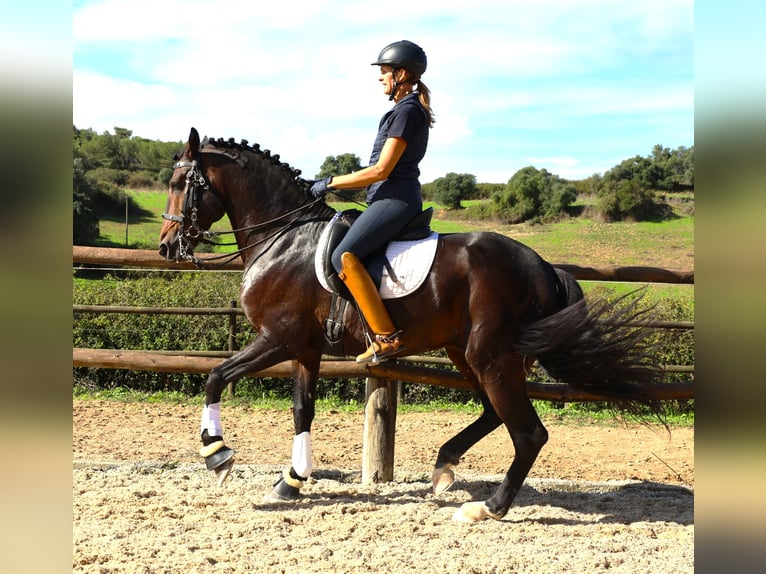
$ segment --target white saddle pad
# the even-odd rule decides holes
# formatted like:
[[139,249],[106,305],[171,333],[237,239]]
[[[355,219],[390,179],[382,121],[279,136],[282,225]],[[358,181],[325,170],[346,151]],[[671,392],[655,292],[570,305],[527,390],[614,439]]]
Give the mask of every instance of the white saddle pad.
[[[435,256],[439,234],[433,231],[430,236],[422,240],[410,241],[394,241],[389,244],[386,251],[386,256],[393,270],[396,277],[391,277],[388,271],[384,266],[380,289],[382,299],[391,299],[405,296],[411,293],[421,286],[430,272]],[[315,258],[315,270],[317,278],[325,290],[332,292],[324,277],[322,256],[322,252],[333,220],[325,229],[320,239]]]

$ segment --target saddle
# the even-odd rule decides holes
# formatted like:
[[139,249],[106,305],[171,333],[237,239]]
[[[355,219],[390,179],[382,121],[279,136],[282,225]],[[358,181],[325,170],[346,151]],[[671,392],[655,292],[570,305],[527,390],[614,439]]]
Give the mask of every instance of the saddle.
[[[435,254],[438,235],[431,230],[430,225],[433,213],[433,207],[422,211],[409,222],[401,232],[388,243],[362,261],[374,284],[380,289],[382,298],[392,298],[406,295],[420,285],[429,272]],[[333,251],[344,237],[353,223],[362,212],[356,209],[350,209],[336,214],[326,227],[320,239],[315,256],[315,270],[319,281],[325,289],[333,294],[329,316],[325,321],[325,338],[332,348],[341,351],[337,354],[344,354],[340,348],[343,331],[343,319],[348,302],[354,299],[332,265],[331,258]],[[397,277],[397,267],[402,277]],[[407,266],[403,272],[401,265]]]
[[[345,284],[339,278],[331,262],[331,257],[334,250],[347,233],[350,227],[362,212],[357,209],[350,209],[338,213],[329,224],[318,247],[318,257],[321,261],[321,266],[317,266],[330,290],[349,300],[353,299]],[[428,238],[432,235],[430,224],[433,214],[433,208],[429,207],[418,214],[390,241],[416,241]],[[362,262],[376,285],[380,287],[383,269],[396,276],[386,255],[386,245],[368,257]]]

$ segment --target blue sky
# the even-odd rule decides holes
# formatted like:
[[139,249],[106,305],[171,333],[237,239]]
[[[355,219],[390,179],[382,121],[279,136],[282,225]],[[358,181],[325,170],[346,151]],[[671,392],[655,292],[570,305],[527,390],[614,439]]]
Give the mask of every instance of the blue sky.
[[431,90],[437,120],[421,170],[424,183],[450,172],[475,174],[479,182],[506,182],[518,169],[530,165],[573,179],[604,172],[627,157],[650,154],[655,143],[671,148],[694,145],[694,3],[690,0],[646,0],[642,2],[607,0],[473,0],[440,0],[400,4],[375,1],[316,0],[255,2],[251,0],[79,0],[73,4],[73,123],[78,127],[113,132],[115,126],[132,130],[134,135],[166,141],[184,141],[192,125],[205,135],[257,142],[312,178],[326,156],[353,152],[366,164],[380,117],[391,105],[381,91],[376,67],[369,66],[386,43],[405,38],[422,45],[430,62],[424,80]]

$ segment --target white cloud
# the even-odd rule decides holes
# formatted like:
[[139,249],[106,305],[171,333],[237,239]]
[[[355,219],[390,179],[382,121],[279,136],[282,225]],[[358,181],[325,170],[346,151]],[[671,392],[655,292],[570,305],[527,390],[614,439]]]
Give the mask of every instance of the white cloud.
[[139,43],[149,40],[188,39],[201,45],[208,43],[226,45],[230,40],[239,45],[241,40],[254,39],[263,30],[285,30],[305,25],[324,12],[328,2],[323,0],[302,1],[298,0],[282,0],[278,2],[253,2],[249,0],[164,0],[102,0],[83,4],[74,11],[73,28],[75,37],[82,42],[101,41]]
[[[161,131],[153,124],[175,109],[178,95],[170,87],[161,85],[149,85],[134,81],[118,79],[102,75],[75,71],[73,78],[73,115],[76,126],[79,118],[88,118],[88,125],[80,123],[77,127],[84,128],[90,127],[100,131],[111,130],[116,126],[132,129],[135,134],[152,139],[168,139],[172,141],[177,138],[160,138]],[[138,130],[139,125],[147,131]]]
[[[184,139],[191,124],[209,135],[257,141],[306,173],[316,171],[326,155],[355,152],[366,163],[379,118],[390,105],[381,95],[376,69],[369,66],[385,43],[408,37],[422,44],[430,60],[425,79],[432,91],[437,120],[423,169],[495,174],[532,156],[555,163],[556,158],[574,158],[582,164],[597,165],[580,154],[589,147],[587,129],[576,143],[557,136],[557,131],[576,123],[670,115],[679,116],[689,132],[693,123],[692,62],[658,60],[653,53],[674,54],[679,46],[689,50],[693,12],[691,0],[649,0],[638,5],[607,0],[543,0],[533,3],[516,0],[445,0],[410,3],[406,18],[390,19],[379,3],[334,0],[262,2],[223,0],[214,3],[200,0],[105,0],[79,3],[74,12],[74,125],[104,131],[123,126],[144,137],[166,140]],[[689,68],[678,84],[639,75],[636,65]],[[524,129],[525,142],[495,144],[501,138],[509,143],[520,137],[518,129]],[[650,151],[634,149],[624,157]],[[616,72],[635,75],[617,79]],[[526,152],[511,150],[521,143]],[[555,171],[553,163],[539,166]]]

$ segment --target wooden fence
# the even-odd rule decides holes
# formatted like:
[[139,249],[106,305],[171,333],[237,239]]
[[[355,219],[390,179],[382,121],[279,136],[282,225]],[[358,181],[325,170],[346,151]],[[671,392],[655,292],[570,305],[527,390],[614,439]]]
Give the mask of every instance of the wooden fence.
[[[320,378],[366,378],[366,401],[363,446],[362,481],[392,481],[397,394],[396,381],[402,381],[471,390],[470,384],[455,370],[423,366],[407,360],[385,362],[377,366],[361,365],[349,361],[322,360]],[[74,305],[73,312],[204,314],[228,315],[230,327],[230,352],[196,353],[73,348],[73,367],[84,367],[206,374],[230,354],[237,315],[244,314],[240,308],[168,308]],[[567,264],[555,264],[581,280],[647,282],[694,284],[694,271],[678,271],[649,267],[586,267]],[[73,264],[173,269],[196,269],[190,262],[169,263],[153,251],[73,246]],[[527,387],[530,398],[564,402],[601,401],[604,397],[557,383],[529,383]],[[693,382],[657,383],[655,389],[663,400],[681,400],[694,398]],[[292,363],[286,362],[256,373],[247,373],[253,377],[292,377]],[[685,329],[693,328],[693,324],[685,322],[664,322],[651,325],[660,328]],[[240,261],[229,263],[224,269],[233,270],[243,269]],[[670,367],[665,370],[693,370],[693,367]]]

